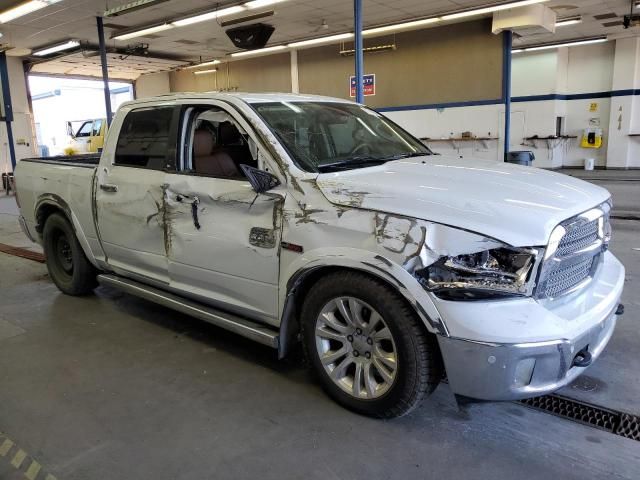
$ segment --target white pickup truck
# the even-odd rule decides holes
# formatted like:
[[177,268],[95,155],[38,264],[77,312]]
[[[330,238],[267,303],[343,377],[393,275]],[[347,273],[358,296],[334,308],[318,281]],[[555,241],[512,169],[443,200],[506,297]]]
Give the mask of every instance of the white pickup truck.
[[281,357],[299,340],[323,387],[340,405],[377,417],[394,417],[410,411],[446,376],[455,395],[483,400],[511,400],[549,393],[572,381],[601,353],[614,331],[624,279],[624,266],[609,252],[611,200],[608,191],[562,174],[497,162],[482,162],[437,155],[389,119],[361,105],[339,99],[289,94],[172,94],[123,104],[114,119],[101,156],[22,160],[17,167],[16,180],[23,229],[30,238],[44,246],[50,276],[63,293],[85,295],[101,283],[187,313],[277,349]]

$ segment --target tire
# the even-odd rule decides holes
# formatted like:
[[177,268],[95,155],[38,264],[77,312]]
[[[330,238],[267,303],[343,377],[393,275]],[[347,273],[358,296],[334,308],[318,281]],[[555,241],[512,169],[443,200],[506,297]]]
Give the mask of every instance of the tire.
[[85,295],[93,291],[97,285],[97,270],[87,259],[77,239],[70,223],[62,214],[55,213],[47,218],[43,231],[43,243],[47,269],[52,280],[63,293],[76,296]]
[[301,314],[301,323],[304,349],[310,366],[328,395],[344,407],[361,414],[378,418],[392,418],[407,414],[419,405],[422,399],[433,391],[441,379],[442,363],[435,335],[429,333],[414,312],[400,295],[382,282],[362,273],[344,271],[325,276],[314,285],[305,298]]

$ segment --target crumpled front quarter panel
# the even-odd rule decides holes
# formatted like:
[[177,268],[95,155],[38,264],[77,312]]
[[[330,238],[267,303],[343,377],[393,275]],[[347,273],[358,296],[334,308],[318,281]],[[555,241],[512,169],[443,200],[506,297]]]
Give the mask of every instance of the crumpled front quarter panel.
[[313,180],[300,182],[305,190],[304,195],[289,195],[284,203],[282,241],[302,247],[302,253],[282,248],[281,253],[281,309],[284,305],[285,297],[297,277],[316,268],[331,266],[362,270],[384,279],[401,293],[413,306],[431,331],[446,334],[447,330],[430,296],[412,275],[416,269],[431,264],[444,255],[475,252],[496,247],[503,244],[477,235],[430,222],[394,214],[383,213],[360,208],[333,204],[327,201]]

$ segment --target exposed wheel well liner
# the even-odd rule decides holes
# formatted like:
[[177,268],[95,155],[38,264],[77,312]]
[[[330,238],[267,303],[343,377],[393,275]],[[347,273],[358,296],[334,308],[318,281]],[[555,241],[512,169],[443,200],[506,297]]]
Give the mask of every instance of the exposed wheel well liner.
[[60,213],[70,222],[73,228],[73,223],[71,217],[69,208],[65,201],[61,197],[51,194],[41,196],[36,205],[35,215],[36,225],[36,231],[41,235],[43,231],[46,220],[54,213]]

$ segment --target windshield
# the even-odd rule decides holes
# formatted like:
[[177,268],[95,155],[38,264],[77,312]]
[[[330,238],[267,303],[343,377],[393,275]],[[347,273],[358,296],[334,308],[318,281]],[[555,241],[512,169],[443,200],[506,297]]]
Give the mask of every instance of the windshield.
[[321,172],[370,166],[401,158],[431,154],[430,149],[385,117],[372,110],[356,104],[320,102],[282,102],[257,103],[252,105],[277,136],[299,167],[309,172]]

